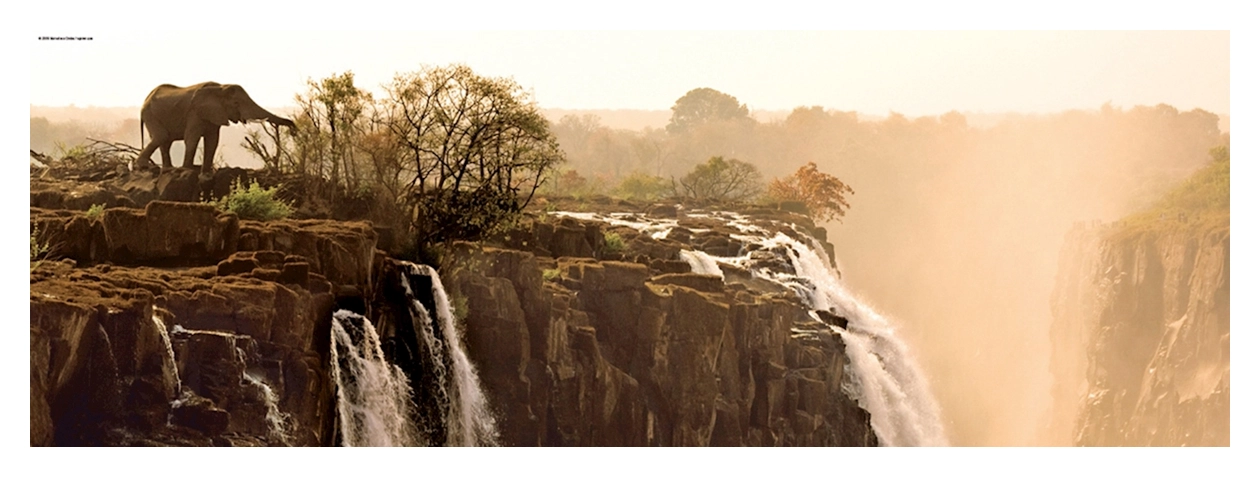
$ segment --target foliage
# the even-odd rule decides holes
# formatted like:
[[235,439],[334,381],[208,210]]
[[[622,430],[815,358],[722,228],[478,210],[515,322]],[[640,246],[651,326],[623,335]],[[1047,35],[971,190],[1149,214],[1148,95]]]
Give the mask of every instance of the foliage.
[[664,178],[639,172],[635,172],[625,177],[612,192],[615,196],[623,199],[640,200],[655,200],[667,196],[670,190],[670,185]]
[[846,211],[850,206],[845,196],[854,193],[851,187],[833,176],[819,171],[815,163],[811,162],[799,169],[792,175],[782,179],[774,179],[769,185],[766,197],[778,201],[791,201],[804,202],[809,209],[811,217],[816,221],[823,222],[837,220],[845,216]]
[[1122,221],[1123,227],[1116,230],[1113,239],[1121,240],[1139,235],[1144,231],[1192,228],[1198,230],[1211,230],[1218,227],[1228,227],[1230,222],[1230,165],[1229,146],[1225,145],[1210,149],[1209,154],[1214,160],[1165,194],[1150,207],[1127,217]]
[[1168,193],[1161,201],[1156,204],[1156,208],[1168,211],[1180,211],[1191,212],[1195,211],[1222,210],[1228,211],[1230,207],[1230,156],[1229,145],[1212,148],[1209,153],[1213,160],[1210,164],[1196,173],[1180,185]]
[[604,233],[604,251],[611,253],[619,253],[625,250],[626,246],[621,236],[614,232],[609,231]]
[[30,262],[31,260],[30,270],[33,271],[42,263],[42,260],[37,260],[40,256],[48,251],[49,247],[47,243],[39,240],[39,230],[38,225],[32,228],[30,236]]
[[540,111],[521,87],[510,79],[482,77],[465,65],[448,67],[426,67],[417,72],[398,75],[387,88],[388,132],[397,145],[407,176],[403,195],[412,207],[413,227],[419,241],[475,240],[503,229],[519,215],[542,183],[546,173],[564,159]]
[[468,298],[457,290],[453,288],[449,292],[450,304],[452,313],[457,320],[461,325],[467,320],[469,313],[469,303]]
[[725,159],[720,156],[714,156],[704,163],[698,165],[689,173],[674,184],[674,194],[680,197],[700,200],[745,201],[762,193],[761,173],[751,164],[734,159]]
[[86,211],[85,216],[89,219],[96,219],[100,218],[103,214],[104,210],[104,204],[94,204]]
[[372,221],[407,230],[416,248],[433,241],[476,240],[510,226],[563,156],[536,105],[525,90],[510,79],[482,77],[463,64],[445,67],[422,67],[419,71],[397,74],[379,99],[356,86],[351,71],[308,83],[308,91],[296,97],[300,107],[289,143],[277,129],[255,133],[245,144],[271,168],[329,180],[335,186],[323,201],[340,200],[335,191],[368,202]]
[[677,100],[672,108],[673,113],[670,122],[665,129],[672,134],[681,134],[692,130],[701,124],[724,121],[751,122],[747,106],[740,104],[735,97],[710,88],[697,88],[688,92]]
[[546,281],[557,281],[560,277],[561,272],[557,267],[552,269],[544,269],[542,272],[543,279]]
[[266,188],[262,187],[254,180],[247,187],[242,180],[233,185],[229,194],[219,200],[217,206],[222,210],[236,213],[240,219],[264,221],[277,220],[287,218],[293,210],[290,205],[277,197],[278,187]]

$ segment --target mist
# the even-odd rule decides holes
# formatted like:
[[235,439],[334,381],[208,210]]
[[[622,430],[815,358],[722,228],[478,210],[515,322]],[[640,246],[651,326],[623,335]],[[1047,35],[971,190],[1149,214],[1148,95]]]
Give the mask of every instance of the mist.
[[918,354],[942,407],[951,442],[960,445],[1070,445],[1074,414],[1051,415],[1050,300],[1065,232],[1077,221],[1114,221],[1138,209],[1209,161],[1206,150],[1222,142],[1216,115],[1198,110],[1183,113],[1163,105],[1119,111],[1111,108],[1008,119],[989,129],[958,129],[941,132],[931,119],[902,124],[908,144],[888,156],[884,167],[841,160],[831,162],[834,173],[850,180],[857,193],[845,223],[827,225],[849,284],[897,320]]
[[1224,142],[1228,119],[1203,110],[1180,111],[1165,104],[1120,109],[1107,104],[1096,109],[1044,114],[948,114],[913,118],[894,113],[882,118],[805,106],[766,122],[710,124],[686,135],[671,135],[647,125],[631,130],[602,125],[600,112],[571,113],[552,125],[568,157],[566,166],[610,190],[620,178],[635,172],[677,178],[711,155],[724,155],[753,163],[768,178],[785,176],[810,161],[856,190],[844,221],[825,224],[846,283],[897,324],[914,349],[941,405],[950,442],[956,445],[1072,445],[1073,412],[1052,414],[1050,339],[1050,301],[1064,236],[1076,221],[1114,221],[1146,206],[1209,161],[1208,149]]

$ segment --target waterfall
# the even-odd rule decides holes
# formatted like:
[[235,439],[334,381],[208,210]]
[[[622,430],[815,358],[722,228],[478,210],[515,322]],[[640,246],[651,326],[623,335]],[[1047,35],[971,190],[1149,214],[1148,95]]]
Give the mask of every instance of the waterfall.
[[331,364],[333,380],[336,386],[337,408],[343,446],[412,446],[420,444],[413,421],[410,387],[402,370],[386,361],[377,332],[371,322],[362,316],[346,310],[340,310],[334,313],[332,324]]
[[709,275],[715,275],[724,278],[724,274],[720,268],[716,259],[707,253],[702,251],[680,250],[680,258],[688,263],[691,267],[693,273]]
[[[846,376],[853,381],[843,385],[842,389],[871,415],[871,424],[881,444],[887,446],[941,446],[948,445],[937,404],[911,352],[888,320],[852,295],[840,282],[838,272],[820,257],[826,256],[820,244],[794,225],[777,224],[789,228],[808,241],[808,245],[781,232],[774,232],[753,224],[751,219],[738,213],[687,213],[688,218],[719,221],[740,231],[730,237],[744,243],[744,255],[733,257],[714,257],[702,252],[682,251],[679,258],[688,262],[695,273],[723,273],[715,265],[722,263],[748,271],[758,278],[773,282],[795,292],[807,307],[845,317],[848,323],[846,328],[827,323],[815,313],[809,313],[812,318],[827,325],[842,338],[850,363],[846,368]],[[646,231],[677,225],[677,221],[639,218],[634,223],[624,214],[608,217],[599,215],[564,213],[575,218],[604,221],[612,225],[634,224],[635,229]]]
[[277,397],[269,385],[261,378],[246,373],[242,376],[248,384],[256,388],[263,397],[267,412],[265,417],[269,426],[271,437],[286,446],[292,445],[289,430],[289,416],[279,410]]
[[[432,361],[436,363],[450,363],[450,370],[438,370],[438,385],[448,398],[449,406],[445,423],[448,446],[496,446],[498,437],[495,420],[488,407],[488,403],[475,370],[463,349],[462,340],[451,309],[448,297],[438,274],[433,268],[423,265],[411,264],[413,274],[428,276],[431,280],[438,327],[443,336],[440,340],[432,334],[432,315],[412,294],[413,308],[423,325],[422,334],[428,343],[431,353],[447,352],[445,358],[438,356]],[[408,293],[412,293],[405,275],[403,281]]]
[[159,310],[163,311],[155,305],[152,308],[151,318],[159,332],[159,336],[166,352],[164,359],[165,365],[172,371],[175,384],[174,394],[177,401],[181,394],[182,384],[179,375],[178,367],[169,333],[165,324],[162,319],[158,316]]
[[881,443],[891,446],[948,446],[941,420],[939,406],[930,392],[927,382],[907,346],[896,333],[894,326],[884,317],[857,299],[839,282],[838,275],[821,257],[821,247],[815,242],[808,246],[780,234],[776,239],[787,243],[795,253],[789,253],[798,276],[808,279],[813,288],[812,293],[803,294],[802,299],[816,309],[829,311],[848,318],[847,329],[832,325],[828,325],[840,334],[846,345],[846,352],[854,368],[860,395],[854,396],[861,406],[871,414],[871,423]]

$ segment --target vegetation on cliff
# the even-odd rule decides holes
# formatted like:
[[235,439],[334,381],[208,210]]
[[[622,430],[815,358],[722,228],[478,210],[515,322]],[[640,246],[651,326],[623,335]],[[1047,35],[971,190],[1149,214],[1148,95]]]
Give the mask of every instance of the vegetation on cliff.
[[247,187],[243,181],[238,181],[232,188],[230,193],[219,200],[217,206],[222,210],[236,213],[242,219],[264,221],[277,220],[286,218],[293,212],[290,205],[276,196],[278,187],[266,188],[259,185],[256,181],[251,181]]
[[246,144],[271,170],[303,176],[315,176],[367,203],[369,218],[380,225],[406,231],[414,247],[432,243],[479,239],[511,224],[564,156],[529,93],[511,79],[480,76],[465,65],[453,65],[397,74],[380,99],[357,87],[350,71],[308,83],[308,91],[296,97],[300,108],[295,131],[287,138],[278,129],[252,135]]
[[1230,215],[1230,147],[1226,135],[1226,144],[1210,149],[1211,162],[1164,195],[1150,207],[1123,220],[1124,227],[1120,231],[1121,237],[1133,236],[1148,231],[1188,230],[1193,229],[1214,230],[1222,226],[1228,227]]

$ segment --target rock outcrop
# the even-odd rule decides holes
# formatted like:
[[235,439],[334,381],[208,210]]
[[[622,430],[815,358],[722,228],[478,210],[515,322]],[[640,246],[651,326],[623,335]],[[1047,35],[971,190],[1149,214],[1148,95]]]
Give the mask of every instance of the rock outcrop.
[[[439,364],[417,343],[422,331],[402,286],[408,264],[386,257],[377,247],[377,233],[369,223],[318,220],[246,221],[196,202],[116,200],[98,217],[89,217],[78,207],[100,198],[72,202],[62,195],[32,192],[31,224],[51,252],[30,272],[31,445],[334,445],[339,444],[329,360],[331,316],[337,308],[367,315],[381,334],[385,352],[410,378],[427,442],[443,442],[440,409],[450,397],[429,388]],[[736,254],[741,246],[721,236],[735,229],[693,233],[682,228],[656,240],[635,229],[564,217],[535,223],[512,233],[496,246],[463,243],[448,251],[442,275],[466,343],[498,423],[500,444],[528,446],[773,446],[876,445],[868,414],[845,393],[847,360],[842,340],[785,289],[731,269],[728,279],[696,274],[678,256],[683,247],[723,254]],[[434,298],[422,284],[408,284],[431,310]],[[658,216],[681,216],[673,206],[653,208]],[[626,240],[622,246],[611,246],[610,233]]]
[[[633,230],[620,229],[629,245],[614,255],[621,260],[597,260],[595,256],[609,256],[603,232],[614,231],[598,222],[568,219],[534,226],[534,236],[511,235],[507,244],[530,251],[463,245],[455,256],[460,269],[451,275],[447,286],[466,301],[467,344],[501,420],[503,441],[511,445],[624,446],[661,445],[671,446],[876,445],[868,414],[841,390],[847,360],[843,343],[830,329],[810,317],[795,295],[763,282],[759,291],[734,280],[692,273],[685,263],[677,260],[681,242],[652,240]],[[558,243],[546,239],[566,235]]]
[[1123,225],[1079,226],[1068,235],[1060,262],[1060,272],[1053,298],[1052,369],[1055,374],[1055,419],[1075,425],[1053,430],[1076,445],[1125,446],[1230,445],[1230,365],[1230,233],[1227,215],[1223,222],[1190,227],[1170,223],[1162,228],[1132,230]]
[[43,260],[31,271],[31,445],[331,445],[334,441],[331,415],[333,390],[328,379],[329,319],[340,301],[362,301],[372,293],[370,275],[375,256],[375,235],[369,224],[322,221],[249,222],[202,204],[153,201],[144,210],[115,208],[94,219],[76,211],[32,209],[32,221],[57,260]]

